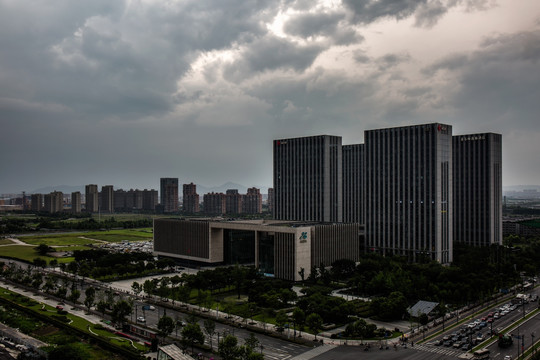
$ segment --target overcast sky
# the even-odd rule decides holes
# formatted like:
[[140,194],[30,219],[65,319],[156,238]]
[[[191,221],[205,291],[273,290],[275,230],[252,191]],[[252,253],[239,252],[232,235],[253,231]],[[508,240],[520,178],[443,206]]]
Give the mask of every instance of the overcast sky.
[[118,188],[159,188],[159,177],[178,177],[180,182],[214,186],[230,181],[247,186],[261,186],[264,193],[272,183],[272,139],[323,134],[343,136],[343,144],[363,143],[363,130],[433,122],[453,124],[453,133],[495,132],[503,135],[503,185],[540,184],[540,0],[294,0],[184,0],[174,1],[50,0],[46,1],[0,0],[0,193],[31,191],[41,187],[58,185],[111,184]]

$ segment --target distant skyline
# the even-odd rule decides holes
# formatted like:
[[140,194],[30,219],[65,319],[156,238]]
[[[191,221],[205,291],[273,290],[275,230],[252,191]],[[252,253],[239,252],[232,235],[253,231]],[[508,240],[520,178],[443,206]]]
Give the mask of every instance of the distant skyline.
[[0,193],[17,193],[57,185],[111,184],[119,188],[158,189],[160,177],[179,177],[179,183],[194,183],[213,188],[229,181],[265,190],[272,185],[272,139],[323,134],[343,136],[343,144],[363,143],[364,130],[436,122],[452,124],[454,135],[487,132],[503,134],[503,187],[540,183],[540,3],[536,0],[323,0],[242,1],[238,0],[120,1],[97,0],[36,2],[0,0]]

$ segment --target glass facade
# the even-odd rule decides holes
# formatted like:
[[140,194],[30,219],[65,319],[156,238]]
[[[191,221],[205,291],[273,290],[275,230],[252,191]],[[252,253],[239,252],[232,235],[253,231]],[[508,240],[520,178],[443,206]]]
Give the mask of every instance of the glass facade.
[[255,231],[224,229],[224,260],[225,264],[255,264]]
[[259,251],[258,255],[259,263],[259,270],[266,275],[271,275],[272,277],[275,273],[274,262],[274,235],[271,235],[266,232],[260,232],[259,235]]

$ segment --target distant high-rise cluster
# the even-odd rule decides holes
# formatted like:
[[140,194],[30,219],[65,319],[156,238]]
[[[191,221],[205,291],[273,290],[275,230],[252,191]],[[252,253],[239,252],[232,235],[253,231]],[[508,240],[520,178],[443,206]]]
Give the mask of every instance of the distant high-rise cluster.
[[214,193],[214,192],[205,194],[203,198],[204,209],[204,213],[211,215],[217,215],[228,214],[232,215],[247,214],[258,214],[262,213],[262,194],[260,193],[260,189],[253,187],[248,189],[246,194],[240,194],[237,189],[228,189],[225,194],[221,193]]

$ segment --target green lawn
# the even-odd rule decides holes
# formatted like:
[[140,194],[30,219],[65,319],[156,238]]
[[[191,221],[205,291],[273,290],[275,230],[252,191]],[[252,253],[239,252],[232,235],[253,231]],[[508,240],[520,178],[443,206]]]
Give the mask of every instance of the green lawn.
[[9,246],[4,246],[0,247],[0,256],[8,257],[13,258],[19,259],[31,262],[38,257],[43,259],[47,261],[47,263],[52,259],[57,259],[59,263],[65,263],[73,261],[74,257],[56,258],[49,256],[40,256],[34,248],[33,246],[15,245],[11,245]]
[[143,241],[152,240],[153,236],[152,232],[145,228],[146,229],[130,229],[103,231],[86,232],[82,233],[56,234],[29,236],[20,237],[20,240],[33,245],[38,245],[44,243],[50,246],[64,246],[75,245],[82,246],[88,244],[94,244],[102,242],[100,241],[113,242],[119,242],[124,240],[131,241]]
[[14,242],[8,239],[0,239],[0,245],[6,245],[11,244]]
[[122,230],[112,230],[108,231],[90,232],[83,235],[88,238],[95,239],[110,242],[119,242],[124,240],[131,241],[147,241],[153,239],[153,233],[145,229],[126,229]]
[[99,243],[99,241],[95,241],[83,238],[80,237],[84,236],[87,237],[87,234],[80,233],[72,234],[66,234],[46,235],[42,235],[23,237],[18,238],[23,242],[33,245],[38,245],[43,243],[52,246],[82,245]]

